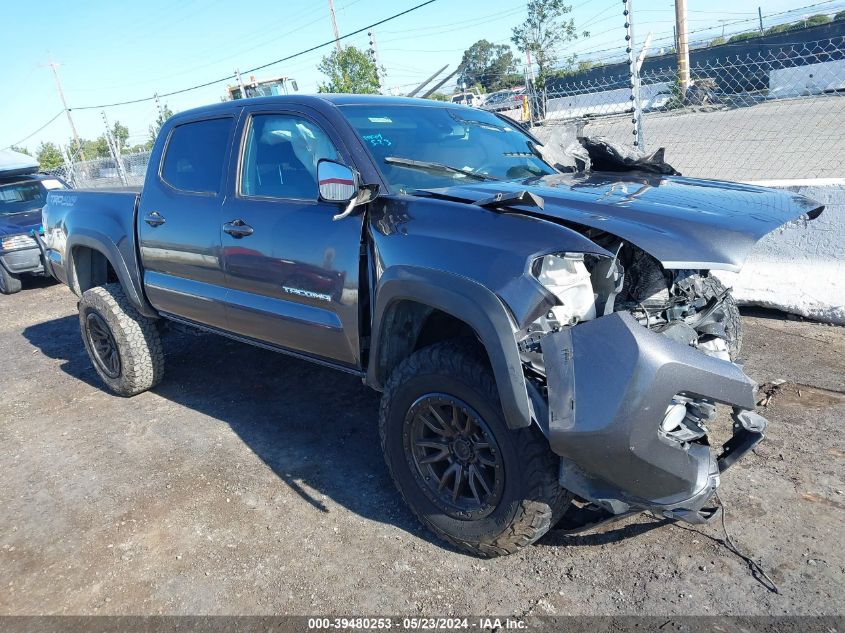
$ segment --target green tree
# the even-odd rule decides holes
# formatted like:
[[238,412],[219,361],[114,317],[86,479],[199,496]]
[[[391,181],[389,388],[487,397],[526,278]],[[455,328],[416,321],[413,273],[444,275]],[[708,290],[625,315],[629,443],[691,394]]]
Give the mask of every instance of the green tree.
[[463,53],[461,64],[463,69],[459,76],[459,82],[467,87],[479,83],[483,92],[491,92],[502,89],[507,77],[515,71],[515,65],[513,53],[508,45],[496,45],[485,39],[476,42]]
[[803,28],[831,23],[834,20],[829,15],[825,14],[816,14],[809,17],[805,20],[801,21],[796,24],[796,28]]
[[64,161],[60,149],[54,144],[50,142],[42,142],[36,152],[36,159],[38,160],[40,170],[45,171],[55,169],[64,165]]
[[148,151],[151,149],[154,144],[160,130],[162,126],[173,114],[172,110],[171,110],[166,103],[161,108],[160,112],[154,123],[149,126],[149,139],[144,149]]
[[443,93],[436,91],[425,98],[433,100],[440,101],[449,101],[449,97]]
[[747,32],[739,33],[730,37],[727,43],[734,43],[756,38],[761,36],[760,35],[759,31],[753,31]]
[[118,121],[115,122],[112,128],[112,135],[116,142],[118,154],[122,154],[129,136],[129,131],[127,127],[123,125]]
[[[530,54],[538,66],[537,83],[540,87],[544,86],[546,78],[550,76],[553,68],[560,63],[571,69],[577,57],[573,54],[560,59],[562,48],[579,37],[573,18],[565,17],[572,12],[572,6],[566,4],[561,0],[528,0],[527,5],[528,16],[523,23],[513,28],[511,40],[519,51]],[[580,35],[586,37],[590,34],[585,32]]]
[[831,23],[835,19],[826,14],[816,14],[795,22],[779,24],[768,28],[765,32],[766,35],[771,35],[793,31],[815,26],[827,24]]
[[89,160],[99,158],[107,158],[111,156],[107,141],[104,135],[102,135],[94,140],[81,139],[82,151],[84,154],[86,160]]
[[351,45],[334,51],[329,55],[322,58],[318,70],[328,78],[328,82],[319,86],[319,93],[330,93],[378,94],[380,86],[377,66],[369,54]]
[[30,156],[31,156],[31,154],[27,148],[19,146],[14,146],[14,145],[9,148],[12,151],[24,154]]

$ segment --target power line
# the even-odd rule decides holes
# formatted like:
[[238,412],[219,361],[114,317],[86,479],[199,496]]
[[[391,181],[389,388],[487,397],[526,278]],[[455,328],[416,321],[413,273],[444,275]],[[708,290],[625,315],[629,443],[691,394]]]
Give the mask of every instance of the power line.
[[[841,0],[823,0],[823,1],[808,5],[765,15],[766,19],[799,12],[808,9],[837,2],[841,2]],[[602,53],[613,52],[621,55],[623,50],[619,45],[607,48],[576,51],[579,57]],[[654,33],[655,38],[652,40],[652,44],[671,41],[674,37],[671,31]],[[688,31],[689,34],[698,33],[702,33],[722,28],[721,24],[708,27],[699,28]],[[725,27],[757,21],[757,16],[746,19],[732,21],[724,23]],[[601,61],[617,55],[613,55],[600,58],[595,58],[591,61]],[[611,32],[616,29],[612,29],[601,33],[593,34],[593,37],[603,34]]]
[[[509,17],[525,11],[524,7],[520,7],[516,9],[508,9],[495,13],[490,14],[483,16],[485,21],[495,21],[493,19]],[[425,31],[431,31],[432,27],[429,26],[425,27],[417,27],[408,29],[394,30],[383,30],[382,33],[393,35],[403,35],[416,32]],[[453,22],[449,22],[448,28],[461,26],[469,24],[479,24],[479,16],[470,19]]]
[[[436,2],[438,0],[428,0],[415,6],[349,33],[340,36],[337,41],[346,39],[367,31],[368,30]],[[251,73],[306,54],[335,43],[335,38],[317,45],[282,58],[242,71],[243,74]],[[221,83],[232,79],[231,74],[224,77],[186,88],[166,93],[159,93],[158,98],[168,97]],[[109,104],[105,104],[77,107],[69,110],[82,110],[99,109],[133,104],[154,100],[154,96],[142,98]]]
[[8,149],[14,146],[20,145],[43,130],[47,127],[63,114],[66,110],[61,110],[48,121],[36,130],[22,139],[7,146],[2,149]]

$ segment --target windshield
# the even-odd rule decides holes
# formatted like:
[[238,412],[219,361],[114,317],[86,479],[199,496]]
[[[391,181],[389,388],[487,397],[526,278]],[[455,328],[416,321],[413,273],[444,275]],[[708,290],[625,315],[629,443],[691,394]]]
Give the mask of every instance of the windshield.
[[[447,187],[483,179],[520,180],[555,173],[554,169],[542,160],[534,151],[531,139],[519,129],[488,112],[444,105],[428,106],[406,105],[343,105],[340,109],[365,142],[387,181],[401,192],[410,192],[420,189]],[[434,163],[454,169],[448,170],[426,168],[413,162]]]
[[7,184],[0,184],[0,215],[11,215],[34,210],[43,207],[46,203],[47,191],[40,181],[29,180]]

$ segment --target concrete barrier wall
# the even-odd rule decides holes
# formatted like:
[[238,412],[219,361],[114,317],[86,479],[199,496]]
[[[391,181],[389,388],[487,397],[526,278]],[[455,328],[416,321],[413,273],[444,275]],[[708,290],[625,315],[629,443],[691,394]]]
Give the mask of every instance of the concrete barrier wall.
[[767,235],[756,245],[740,273],[716,272],[717,276],[727,285],[733,288],[733,293],[741,304],[768,307],[826,322],[845,325],[845,179],[816,179],[810,180],[759,181],[751,183],[791,191],[814,198],[826,206],[825,211],[814,221],[799,220],[794,221]]
[[[575,119],[591,114],[596,115],[623,114],[628,112],[631,107],[631,88],[620,88],[551,98],[547,100],[546,113],[547,119]],[[665,107],[671,99],[672,86],[668,81],[641,86],[641,100],[643,110]]]

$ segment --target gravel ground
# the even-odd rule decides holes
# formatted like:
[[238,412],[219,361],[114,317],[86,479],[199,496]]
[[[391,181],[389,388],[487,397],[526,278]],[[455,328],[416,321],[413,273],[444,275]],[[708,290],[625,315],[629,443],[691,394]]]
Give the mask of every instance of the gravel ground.
[[845,410],[845,339],[842,328],[784,319],[770,313],[745,314],[747,371],[760,382],[788,381],[773,390],[765,414],[771,421],[769,438],[724,477],[721,493],[727,507],[727,525],[738,547],[763,565],[780,590],[776,595],[757,580],[745,562],[725,547],[720,525],[692,527],[641,516],[573,538],[554,531],[520,555],[486,561],[454,552],[418,526],[393,489],[379,451],[376,426],[377,396],[355,378],[209,335],[173,331],[166,335],[167,377],[155,390],[127,400],[103,392],[79,338],[74,296],[64,287],[38,281],[11,297],[0,296],[0,590],[0,614],[556,614],[842,614],[845,603],[845,445],[841,424]]

